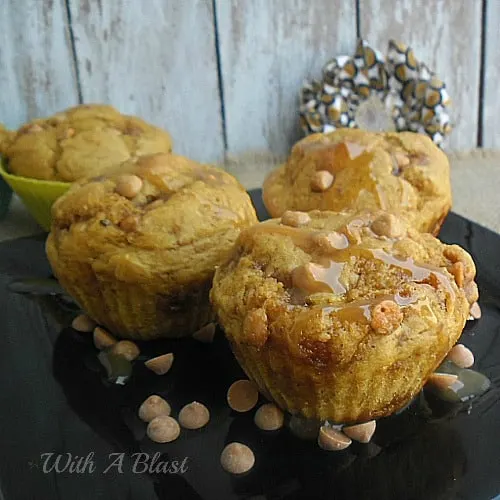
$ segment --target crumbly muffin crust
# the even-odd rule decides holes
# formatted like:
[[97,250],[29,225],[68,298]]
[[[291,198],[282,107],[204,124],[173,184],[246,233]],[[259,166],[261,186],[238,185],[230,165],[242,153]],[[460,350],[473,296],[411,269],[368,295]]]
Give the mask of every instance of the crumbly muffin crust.
[[261,392],[290,413],[321,420],[329,419],[337,423],[361,422],[388,415],[401,408],[414,397],[460,336],[468,315],[470,304],[477,299],[477,293],[469,293],[475,274],[475,266],[469,254],[456,245],[445,245],[429,234],[419,233],[404,221],[386,212],[354,214],[313,211],[308,213],[286,212],[282,218],[266,221],[244,231],[238,238],[232,258],[216,271],[211,297],[215,311],[236,356],[249,377],[255,381]]
[[211,166],[202,165],[183,157],[170,154],[143,156],[120,166],[118,172],[77,183],[54,204],[52,230],[47,241],[47,253],[54,272],[64,287],[91,317],[117,335],[124,337],[154,338],[160,336],[181,336],[191,333],[210,321],[212,316],[208,295],[215,267],[226,259],[240,230],[257,222],[255,211],[245,190],[230,174]]
[[445,154],[426,136],[409,132],[399,133],[375,133],[354,129],[340,129],[328,134],[314,134],[300,141],[293,147],[288,162],[270,174],[264,183],[263,198],[267,209],[272,217],[279,217],[287,210],[309,211],[314,209],[339,211],[346,210],[360,211],[381,209],[402,213],[417,230],[436,234],[451,207],[451,189],[449,175],[449,163]]
[[9,171],[14,174],[44,180],[53,180],[70,182],[86,177],[99,175],[135,156],[171,152],[172,142],[170,135],[161,129],[153,126],[138,117],[123,115],[111,106],[105,105],[88,104],[74,107],[44,119],[36,119],[22,126],[17,132],[8,134],[0,132],[0,152],[8,161]]

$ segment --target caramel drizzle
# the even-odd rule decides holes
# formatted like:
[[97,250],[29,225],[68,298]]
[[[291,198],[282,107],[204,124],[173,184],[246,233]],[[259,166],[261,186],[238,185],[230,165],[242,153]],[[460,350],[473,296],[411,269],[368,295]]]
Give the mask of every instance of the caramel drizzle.
[[[372,184],[371,191],[378,199],[381,209],[387,209],[388,205],[387,197],[382,185],[378,183],[376,178],[373,174],[372,164],[374,156],[373,152],[366,150],[366,147],[356,142],[345,140],[339,143],[333,144],[327,140],[323,141],[310,142],[300,146],[303,152],[317,161],[317,170],[326,170],[335,176],[339,172],[349,167],[359,171],[366,169],[369,178]],[[362,190],[356,195],[361,194]]]
[[[431,279],[432,274],[442,284],[453,300],[455,296],[454,290],[448,277],[439,267],[423,264],[416,264],[411,257],[404,260],[396,258],[382,249],[364,248],[357,245],[352,245],[345,248],[332,248],[327,252],[323,251],[320,257],[312,260],[314,264],[304,271],[304,266],[300,266],[292,271],[292,279],[294,286],[291,295],[295,304],[305,303],[306,297],[312,293],[331,293],[341,295],[347,293],[347,288],[340,280],[342,271],[345,264],[352,256],[363,256],[367,258],[374,258],[387,265],[401,269],[409,276],[412,282],[421,283]],[[393,295],[385,295],[369,300],[353,302],[343,306],[326,306],[323,310],[349,320],[369,321],[371,317],[370,308],[384,300],[392,300],[402,307],[406,307],[416,302],[417,298],[413,296],[406,297],[397,293]],[[325,232],[306,228],[296,228],[279,224],[274,221],[269,221],[249,228],[245,232],[277,234],[291,238],[294,244],[310,255],[313,249],[317,252],[321,250],[314,240],[315,236]],[[347,225],[354,223],[358,227],[369,222],[361,219],[355,219]],[[304,273],[308,273],[310,286],[304,277]]]

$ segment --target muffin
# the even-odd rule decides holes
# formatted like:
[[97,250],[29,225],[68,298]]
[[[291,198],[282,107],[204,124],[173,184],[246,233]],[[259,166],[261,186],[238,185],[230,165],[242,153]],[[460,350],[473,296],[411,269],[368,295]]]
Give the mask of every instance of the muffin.
[[136,117],[123,115],[114,108],[106,105],[80,105],[44,119],[36,119],[24,125],[16,132],[8,133],[0,131],[0,152],[8,162],[8,169],[11,174],[42,180],[70,182],[86,177],[99,175],[133,157],[155,153],[166,153],[171,151],[172,143],[170,135],[159,128],[155,127]]
[[238,361],[263,394],[283,409],[305,418],[331,421],[339,424],[362,422],[389,415],[403,407],[415,396],[458,339],[469,314],[469,307],[477,298],[477,288],[474,282],[475,266],[469,254],[456,245],[445,245],[431,235],[418,232],[405,221],[385,211],[358,214],[313,211],[309,212],[285,212],[282,218],[267,221],[241,232],[231,257],[215,274],[211,298],[214,309]]
[[426,136],[410,132],[396,133],[375,133],[354,129],[341,129],[327,134],[314,134],[300,141],[293,147],[288,161],[268,176],[263,187],[263,199],[268,212],[274,217],[279,217],[287,210],[309,211],[314,209],[339,211],[350,210],[356,211],[381,209],[403,214],[415,229],[437,235],[443,221],[451,208],[451,191],[448,160],[445,154]]
[[186,336],[213,319],[208,296],[215,267],[226,260],[240,231],[257,222],[254,208],[245,190],[232,176],[217,168],[199,164],[181,156],[157,153],[124,163],[116,172],[77,183],[54,204],[52,229],[46,244],[47,254],[53,270],[60,283],[90,317],[120,337],[142,339]]

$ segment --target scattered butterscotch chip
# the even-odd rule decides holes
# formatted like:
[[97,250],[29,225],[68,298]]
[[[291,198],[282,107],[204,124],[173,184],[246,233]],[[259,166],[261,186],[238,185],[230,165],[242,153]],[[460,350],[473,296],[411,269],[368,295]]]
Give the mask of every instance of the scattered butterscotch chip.
[[352,440],[342,432],[335,428],[328,426],[324,425],[319,429],[318,440],[318,445],[323,449],[329,451],[338,451],[343,450],[350,446],[352,442]]
[[371,326],[378,334],[387,335],[393,332],[401,323],[403,319],[403,314],[401,311],[400,306],[391,300],[384,300],[373,307],[372,312]]
[[129,198],[133,198],[142,190],[143,182],[141,178],[135,175],[124,174],[117,179],[115,191],[122,196]]
[[470,315],[471,315],[473,319],[480,319],[482,315],[481,309],[478,303],[479,302],[474,302],[471,306],[470,311]]
[[453,374],[441,373],[434,373],[427,379],[427,384],[429,384],[433,387],[438,390],[444,390],[448,389],[458,380],[458,376]]
[[227,401],[232,410],[239,412],[246,412],[254,408],[258,400],[258,391],[254,383],[249,380],[238,380],[231,385],[227,393]]
[[408,156],[405,154],[401,152],[394,152],[394,157],[397,163],[400,168],[404,168],[410,164],[410,160]]
[[150,421],[147,427],[147,436],[153,441],[159,443],[165,443],[174,441],[180,434],[180,427],[177,421],[172,417],[165,415],[160,415]]
[[302,226],[308,224],[311,220],[310,216],[307,213],[298,211],[285,211],[281,218],[281,223],[285,225],[293,227],[297,227]]
[[174,353],[168,353],[151,359],[145,362],[145,366],[152,371],[158,375],[164,375],[170,370],[174,360]]
[[254,417],[254,421],[257,426],[261,429],[267,431],[272,431],[280,429],[283,425],[284,420],[284,416],[283,411],[274,404],[268,403],[261,406],[256,412]]
[[375,419],[365,423],[349,426],[344,426],[342,429],[343,433],[353,440],[363,443],[368,443],[371,439],[375,431],[376,427],[376,423]]
[[451,361],[456,365],[461,368],[467,368],[471,367],[474,363],[474,356],[471,350],[462,344],[456,344],[450,351],[447,356],[447,359]]
[[241,443],[234,442],[227,445],[222,452],[220,460],[223,469],[232,474],[242,474],[249,471],[255,465],[255,455],[249,447]]
[[313,175],[311,179],[311,188],[313,191],[320,192],[328,190],[332,185],[334,180],[334,176],[329,171],[325,170],[319,170],[321,171],[316,171]]
[[135,360],[140,354],[140,350],[138,346],[133,342],[129,340],[121,340],[112,346],[111,349],[114,354],[120,355],[129,361]]
[[194,333],[192,337],[196,340],[203,343],[212,343],[214,339],[216,328],[215,323],[209,323]]
[[193,430],[198,429],[204,427],[208,423],[210,419],[210,415],[209,411],[206,406],[198,402],[195,401],[184,406],[179,413],[178,419],[181,426],[187,429]]
[[171,408],[167,401],[159,396],[155,395],[151,395],[143,402],[139,408],[138,414],[139,418],[145,422],[150,422],[155,418],[161,415],[169,416],[171,412]]
[[94,329],[93,336],[93,341],[96,348],[100,350],[106,349],[112,346],[117,343],[117,340],[107,331],[103,328],[98,326]]
[[71,325],[74,330],[87,333],[92,332],[96,326],[96,322],[88,316],[84,314],[82,314],[74,318]]
[[380,236],[385,236],[389,238],[401,238],[404,234],[404,227],[401,221],[392,214],[388,213],[383,213],[376,218],[371,224],[371,228],[374,233]]

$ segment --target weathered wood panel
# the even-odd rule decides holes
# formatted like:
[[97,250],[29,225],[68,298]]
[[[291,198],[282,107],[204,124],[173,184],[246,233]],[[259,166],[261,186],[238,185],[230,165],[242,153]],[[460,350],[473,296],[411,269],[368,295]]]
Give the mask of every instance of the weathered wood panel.
[[399,40],[412,46],[418,59],[424,62],[446,83],[453,102],[451,113],[454,129],[444,147],[453,150],[474,148],[477,143],[481,47],[481,16],[482,2],[478,0],[470,0],[459,2],[455,0],[371,0],[360,0],[360,22],[361,36],[381,51],[386,51],[388,39]]
[[71,0],[71,9],[77,52],[77,59],[84,102],[109,102],[125,113],[136,114],[168,130],[173,135],[175,151],[206,162],[223,158],[223,142],[212,4],[211,0],[190,0],[185,2],[164,0],[134,1],[125,0]]
[[487,2],[486,16],[485,61],[484,82],[483,117],[482,126],[483,146],[486,148],[500,148],[500,38],[500,2],[497,0],[491,0]]
[[39,1],[35,0],[2,0],[0,11],[0,121],[9,127],[16,128],[29,119],[57,112],[61,109],[78,103],[78,96],[71,45],[64,0]]
[[350,53],[355,47],[356,33],[355,0],[288,0],[251,0],[216,0],[216,10],[219,33],[220,51],[228,152],[235,155],[249,150],[269,150],[278,155],[286,154],[291,144],[301,136],[298,121],[298,91],[305,78],[320,77],[322,67],[328,59],[342,53]]

